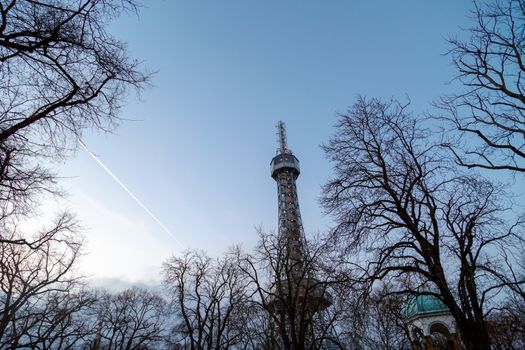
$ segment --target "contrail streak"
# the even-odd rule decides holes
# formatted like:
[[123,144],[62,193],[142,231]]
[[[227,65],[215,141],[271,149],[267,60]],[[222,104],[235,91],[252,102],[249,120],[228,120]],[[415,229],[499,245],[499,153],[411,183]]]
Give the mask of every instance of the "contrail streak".
[[105,166],[99,158],[92,152],[88,148],[80,138],[78,138],[78,142],[87,153],[108,173],[120,186],[135,202],[141,206],[144,210],[164,231],[183,249],[185,248],[184,246],[168,228],[154,215],[152,211],[148,209],[144,203],[132,193],[130,189],[121,181],[117,178],[109,168]]

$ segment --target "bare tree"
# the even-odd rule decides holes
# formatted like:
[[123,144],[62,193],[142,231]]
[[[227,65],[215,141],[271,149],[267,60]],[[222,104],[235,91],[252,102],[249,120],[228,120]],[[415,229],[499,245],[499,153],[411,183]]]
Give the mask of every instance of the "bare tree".
[[399,290],[399,286],[394,287],[386,284],[379,284],[374,290],[370,290],[363,285],[355,284],[351,286],[340,285],[344,291],[339,298],[335,299],[333,303],[340,303],[341,315],[335,325],[340,341],[344,345],[344,349],[353,349],[376,350],[384,349],[397,350],[413,350],[409,336],[408,328],[405,322],[406,298],[400,294],[391,293]]
[[[0,144],[0,222],[8,221],[11,218],[17,219],[22,215],[35,212],[33,206],[33,197],[38,194],[47,191],[52,192],[54,187],[54,176],[46,170],[31,161],[32,152],[21,150],[23,149],[10,148],[4,144]],[[0,234],[0,239],[9,240],[4,234]]]
[[514,350],[523,349],[525,346],[525,302],[520,299],[511,299],[505,301],[505,303],[496,311],[489,316],[487,320],[487,324],[493,347],[494,350]]
[[173,308],[178,318],[177,323],[173,329],[174,343],[192,350],[215,349],[214,350],[239,348],[240,344],[250,343],[242,340],[243,334],[243,327],[239,323],[239,314],[246,309],[246,304],[249,297],[249,284],[237,265],[235,260],[229,254],[217,259],[212,259],[202,252],[196,251],[189,251],[178,257],[174,256],[164,263],[164,282],[172,297]]
[[396,289],[392,286],[382,284],[375,291],[366,297],[363,301],[368,307],[364,308],[365,323],[367,326],[365,331],[361,333],[364,339],[368,344],[368,348],[373,349],[392,349],[390,350],[412,349],[408,328],[405,322],[406,298],[401,295],[390,293]]
[[[510,274],[507,267],[497,256],[497,250],[506,250],[510,257],[518,253],[514,247],[523,240],[521,219],[511,226],[505,223],[506,208],[501,203],[505,195],[498,187],[478,176],[462,174],[440,151],[440,146],[433,142],[430,132],[422,128],[414,118],[410,117],[403,106],[396,102],[384,103],[378,100],[359,98],[352,108],[340,118],[335,135],[324,148],[334,165],[335,177],[325,185],[322,203],[327,213],[333,215],[336,225],[332,235],[342,243],[342,258],[354,265],[357,281],[370,283],[393,280],[409,275],[418,283],[431,283],[437,287],[436,296],[446,304],[456,320],[464,345],[469,349],[490,349],[490,343],[485,320],[494,296],[524,284],[523,278],[504,280],[496,277]],[[409,289],[396,292],[414,292]]]
[[304,254],[298,268],[298,261],[289,258],[290,250],[273,234],[267,234],[260,231],[260,243],[254,254],[239,255],[239,265],[248,278],[255,292],[252,301],[265,311],[267,319],[263,343],[266,349],[317,349],[330,345],[333,349],[344,348],[336,333],[336,324],[342,317],[341,303],[334,303],[334,299],[347,297],[345,289],[340,287],[348,280],[328,257],[333,248],[328,241],[312,240],[304,243]]
[[[63,156],[67,150],[75,148],[84,129],[111,130],[118,122],[118,113],[129,88],[142,89],[148,82],[149,75],[139,70],[139,62],[128,57],[125,44],[108,33],[107,28],[110,21],[124,12],[136,10],[137,2],[133,0],[46,0],[28,1],[11,0],[0,2],[0,117],[0,220],[18,220],[20,216],[34,215],[36,206],[35,196],[44,192],[57,193],[54,175],[38,163],[44,158]],[[10,238],[0,231],[0,241],[37,246],[40,242],[33,242],[24,237]]]
[[488,3],[476,4],[473,13],[474,24],[468,31],[470,38],[466,40],[454,39],[449,40],[452,47],[449,53],[458,72],[456,77],[463,86],[463,92],[444,97],[436,104],[447,112],[443,116],[459,134],[457,138],[449,139],[444,143],[453,153],[458,164],[469,168],[502,169],[525,173],[525,100],[523,76],[525,72],[524,56],[525,52],[525,0],[495,0]]
[[41,311],[51,306],[52,300],[60,294],[65,295],[73,291],[79,279],[72,274],[72,269],[79,252],[81,241],[73,237],[78,229],[74,218],[65,213],[51,228],[40,233],[35,240],[39,245],[32,247],[21,244],[14,244],[10,242],[0,242],[0,349],[8,348],[12,349],[34,347],[34,344],[43,341],[43,338],[34,339],[35,327],[43,326],[38,316],[44,316]]
[[142,88],[149,77],[138,69],[138,62],[130,59],[127,54],[125,44],[112,36],[105,30],[109,21],[125,11],[134,10],[136,6],[135,0],[84,0],[80,1],[58,0],[24,1],[11,0],[0,3],[0,75],[3,83],[0,89],[0,145],[9,142],[31,143],[35,146],[60,147],[69,139],[75,144],[83,129],[90,127],[105,130],[115,123],[126,87]]
[[137,288],[132,288],[116,294],[103,293],[97,295],[98,302],[94,305],[95,328],[96,334],[92,334],[93,342],[97,342],[98,349],[113,350],[134,350],[161,349],[166,339],[167,315],[167,305],[162,297],[153,292]]
[[95,294],[89,290],[81,289],[67,292],[59,291],[48,293],[36,303],[29,304],[26,312],[27,316],[25,323],[29,325],[26,334],[22,337],[25,339],[23,347],[28,347],[45,350],[70,349],[86,349],[87,345],[97,330],[96,326],[92,321],[90,314],[95,304]]
[[109,22],[124,12],[136,11],[137,0],[9,0],[0,2],[0,155],[0,348],[75,348],[92,330],[83,314],[92,299],[76,290],[78,279],[71,272],[81,245],[77,223],[69,213],[58,215],[53,224],[36,235],[29,235],[19,227],[36,221],[40,196],[45,193],[60,194],[56,186],[56,176],[40,164],[43,159],[55,158],[67,155],[68,150],[75,149],[83,131],[87,129],[110,131],[119,123],[118,114],[128,90],[133,88],[138,92],[148,83],[149,75],[141,71],[139,62],[128,57],[125,43],[112,36],[107,30]]

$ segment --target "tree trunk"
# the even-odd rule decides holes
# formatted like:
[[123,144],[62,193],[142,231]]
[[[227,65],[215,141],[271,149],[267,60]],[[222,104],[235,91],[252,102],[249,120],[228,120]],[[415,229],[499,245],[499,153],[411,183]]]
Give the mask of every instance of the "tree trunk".
[[464,319],[458,322],[458,326],[461,338],[467,350],[490,350],[491,348],[488,333],[483,323],[471,321]]

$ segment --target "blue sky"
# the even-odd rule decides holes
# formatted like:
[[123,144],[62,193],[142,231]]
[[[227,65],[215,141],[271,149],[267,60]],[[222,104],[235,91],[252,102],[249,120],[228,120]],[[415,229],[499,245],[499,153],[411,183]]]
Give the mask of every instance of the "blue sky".
[[[157,72],[153,79],[153,87],[144,92],[140,102],[131,94],[122,114],[127,120],[112,134],[87,133],[83,141],[155,214],[186,248],[198,248],[217,255],[235,243],[250,248],[256,241],[255,227],[260,225],[268,230],[275,229],[277,220],[276,186],[269,173],[269,163],[276,149],[275,123],[281,119],[287,124],[289,145],[301,162],[302,173],[297,183],[306,234],[325,231],[330,223],[318,206],[320,187],[330,176],[330,167],[319,146],[329,138],[338,112],[344,112],[358,94],[386,98],[411,99],[414,114],[426,111],[432,99],[452,88],[447,84],[454,72],[446,53],[446,36],[461,34],[460,27],[468,27],[469,1],[386,1],[261,1],[249,0],[197,1],[154,1],[147,3],[138,16],[123,16],[111,25],[111,32],[128,43],[131,55],[144,61],[146,67]],[[70,194],[65,205],[77,213],[86,228],[87,245],[81,271],[96,278],[119,278],[135,281],[156,280],[161,262],[182,248],[153,221],[84,150],[79,149],[73,158],[60,166],[60,173]]]

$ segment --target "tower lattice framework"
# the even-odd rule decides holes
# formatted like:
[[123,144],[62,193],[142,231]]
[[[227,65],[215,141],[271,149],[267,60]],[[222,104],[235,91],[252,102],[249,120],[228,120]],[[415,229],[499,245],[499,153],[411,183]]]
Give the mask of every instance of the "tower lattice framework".
[[300,172],[299,161],[287,147],[287,143],[284,123],[280,121],[277,125],[279,144],[277,155],[271,160],[271,176],[277,182],[278,205],[278,230],[279,260],[276,266],[281,266],[275,273],[275,282],[272,295],[268,304],[272,313],[276,314],[280,320],[280,330],[285,329],[294,334],[303,334],[306,343],[312,343],[314,338],[313,315],[331,305],[332,299],[325,289],[316,279],[307,259],[306,242],[300,212],[296,182]]
[[[279,244],[285,248],[283,251],[286,259],[286,265],[292,267],[292,274],[294,278],[299,278],[303,268],[303,260],[305,253],[305,240],[300,211],[297,190],[296,181],[300,173],[299,161],[287,147],[286,140],[285,127],[283,122],[279,122],[277,126],[280,146],[277,155],[272,159],[271,166],[272,176],[277,183],[278,203],[278,232]],[[278,276],[282,278],[286,276]]]

